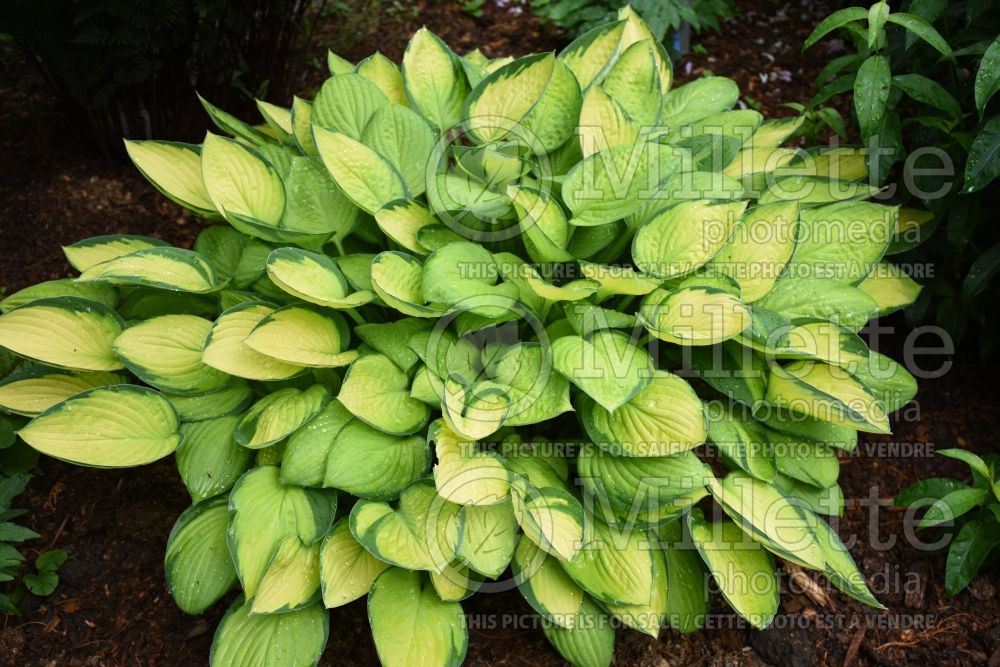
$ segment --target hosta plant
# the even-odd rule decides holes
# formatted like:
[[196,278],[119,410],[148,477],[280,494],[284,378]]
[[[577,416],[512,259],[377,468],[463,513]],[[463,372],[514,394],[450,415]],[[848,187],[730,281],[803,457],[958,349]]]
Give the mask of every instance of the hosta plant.
[[460,57],[426,29],[415,34],[399,66],[377,54],[355,65],[330,54],[331,75],[311,102],[297,97],[288,108],[260,102],[265,124],[250,125],[206,103],[217,129],[198,146],[159,141],[130,142],[127,149],[140,170],[169,198],[211,221],[188,250],[136,235],[88,238],[63,249],[80,276],[29,287],[2,302],[0,344],[32,363],[0,385],[0,406],[32,419],[18,434],[47,455],[90,466],[134,466],[172,455],[194,503],[177,520],[166,548],[166,581],[179,607],[192,615],[232,597],[213,641],[212,665],[303,665],[318,661],[328,637],[328,609],[366,596],[373,641],[384,665],[458,665],[466,653],[469,632],[460,602],[482,587],[516,586],[540,617],[545,636],[568,661],[586,666],[610,663],[618,623],[655,636],[665,623],[688,633],[705,622],[709,575],[735,612],[757,627],[767,626],[779,608],[775,558],[824,573],[845,595],[879,605],[826,516],[842,513],[837,452],[854,448],[858,431],[887,433],[890,413],[914,396],[914,380],[899,364],[869,349],[857,334],[870,317],[902,307],[916,297],[916,286],[882,258],[896,231],[897,210],[871,202],[862,158],[850,152],[812,153],[783,148],[800,119],[765,121],[756,111],[732,110],[739,93],[731,79],[709,78],[674,87],[666,52],[636,15],[625,8],[619,20],[588,32],[561,52],[489,61],[476,51]]

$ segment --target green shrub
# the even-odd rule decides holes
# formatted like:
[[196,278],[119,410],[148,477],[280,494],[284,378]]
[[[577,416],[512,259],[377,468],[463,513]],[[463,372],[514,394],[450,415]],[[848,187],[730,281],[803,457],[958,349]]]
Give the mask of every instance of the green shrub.
[[[730,0],[638,0],[630,5],[648,25],[657,39],[662,39],[670,33],[677,30],[686,22],[697,32],[707,29],[719,31],[719,19],[735,16],[736,8]],[[626,4],[620,0],[531,0],[532,11],[543,19],[558,27],[568,30],[572,35],[579,35],[604,23],[614,20],[617,12]]]
[[973,481],[972,486],[953,478],[929,478],[913,484],[895,498],[895,504],[926,510],[916,527],[921,530],[936,529],[951,532],[945,571],[945,590],[950,595],[956,595],[967,587],[983,565],[994,559],[1000,542],[1000,481],[996,475],[1000,466],[1000,456],[989,454],[982,457],[962,449],[938,450],[939,455],[960,460],[968,464]]
[[875,185],[890,184],[893,200],[903,205],[905,224],[910,230],[907,249],[933,235],[934,243],[923,243],[901,259],[908,265],[934,267],[918,279],[927,286],[917,303],[907,312],[911,323],[932,322],[946,329],[957,344],[970,328],[977,331],[980,351],[985,356],[995,354],[1000,344],[997,334],[998,298],[995,277],[1000,264],[1000,245],[990,220],[1000,197],[1000,159],[1000,116],[995,95],[1000,85],[1000,13],[989,3],[954,3],[914,0],[895,13],[883,2],[840,10],[822,21],[805,43],[807,48],[838,28],[854,42],[854,52],[834,58],[819,74],[814,105],[846,92],[854,92],[854,117],[870,161],[877,160]]
[[[33,418],[18,434],[40,452],[79,464],[112,467],[144,464],[172,454],[194,503],[178,520],[167,545],[164,570],[179,608],[196,615],[241,588],[215,634],[213,665],[316,663],[326,643],[327,611],[366,595],[374,643],[384,665],[457,665],[466,654],[467,628],[460,601],[509,569],[554,647],[575,665],[607,665],[614,650],[613,621],[655,636],[664,622],[689,633],[705,623],[710,575],[734,610],[755,627],[766,627],[779,609],[774,556],[823,573],[845,594],[879,607],[844,545],[823,517],[843,513],[837,451],[854,449],[858,431],[888,433],[889,415],[915,395],[915,380],[895,362],[868,349],[857,333],[872,316],[907,305],[920,290],[882,259],[896,231],[898,209],[865,201],[872,192],[864,183],[829,180],[831,168],[864,178],[864,162],[852,154],[811,154],[781,147],[802,120],[764,121],[756,111],[735,110],[738,88],[726,78],[707,78],[672,89],[669,60],[642,20],[627,8],[618,19],[583,36],[561,52],[490,61],[477,52],[460,58],[426,28],[413,36],[400,68],[378,54],[354,66],[331,54],[332,74],[312,102],[296,98],[289,109],[260,102],[265,125],[249,125],[209,105],[210,116],[227,136],[209,133],[199,146],[160,141],[128,142],[135,165],[168,197],[217,224],[204,228],[190,251],[138,236],[96,237],[63,249],[80,276],[30,287],[0,302],[0,343],[31,362],[31,371],[0,386],[0,407]],[[694,389],[680,369],[700,377]]]

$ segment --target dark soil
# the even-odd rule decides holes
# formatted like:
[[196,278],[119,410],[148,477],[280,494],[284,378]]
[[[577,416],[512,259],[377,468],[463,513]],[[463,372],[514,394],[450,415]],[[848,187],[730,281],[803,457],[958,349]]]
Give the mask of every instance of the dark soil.
[[[952,599],[943,594],[943,556],[919,551],[902,542],[903,514],[882,505],[910,482],[932,475],[965,475],[962,464],[929,456],[931,450],[959,446],[980,452],[999,451],[1000,413],[995,373],[972,359],[961,358],[943,378],[922,381],[918,411],[897,422],[894,436],[864,438],[856,455],[844,459],[841,481],[846,496],[863,506],[848,509],[839,529],[842,537],[860,536],[850,544],[853,556],[889,610],[869,610],[820,584],[818,592],[785,582],[782,609],[772,628],[761,633],[747,628],[717,600],[710,628],[686,637],[665,629],[657,642],[634,632],[619,632],[615,664],[666,667],[673,665],[1000,665],[1000,578],[994,570],[982,573],[966,591]],[[169,460],[137,470],[94,470],[46,460],[19,504],[31,510],[24,520],[43,536],[27,549],[63,548],[70,552],[58,589],[50,598],[25,597],[22,617],[0,618],[0,664],[24,666],[127,665],[172,666],[206,663],[214,628],[225,607],[225,601],[198,618],[187,617],[175,608],[163,582],[162,556],[170,526],[189,501]],[[0,238],[2,242],[0,284],[8,290],[68,274],[58,246],[92,235],[112,233],[150,234],[189,246],[200,223],[160,196],[129,166],[110,165],[90,153],[33,70],[7,46],[0,68]],[[770,1],[741,3],[744,14],[725,23],[724,34],[695,38],[709,50],[674,65],[679,81],[699,75],[702,67],[734,78],[767,115],[781,115],[780,101],[807,99],[815,73],[830,54],[822,51],[801,58],[798,44],[833,3],[784,4]],[[479,45],[490,57],[558,48],[566,39],[525,14],[511,14],[488,5],[482,18],[474,18],[447,2],[419,2],[415,9],[380,14],[377,28],[360,34],[342,55],[355,60],[377,49],[398,60],[410,32],[424,23],[461,52]],[[468,665],[563,665],[531,621],[530,610],[516,592],[476,596],[465,603],[471,625]],[[324,664],[377,665],[362,601],[331,611],[331,633]],[[884,338],[883,349],[899,359],[906,331]],[[871,536],[897,537],[896,544],[882,551],[872,546]],[[323,26],[317,43],[324,46],[344,26]]]

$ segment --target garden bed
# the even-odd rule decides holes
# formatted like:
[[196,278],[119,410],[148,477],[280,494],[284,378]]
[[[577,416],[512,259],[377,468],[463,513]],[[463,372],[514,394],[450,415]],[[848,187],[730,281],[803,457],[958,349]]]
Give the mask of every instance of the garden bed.
[[[205,663],[215,627],[227,603],[221,602],[200,618],[187,617],[176,608],[164,584],[162,557],[170,527],[189,501],[170,459],[137,471],[78,468],[46,459],[19,505],[30,510],[28,524],[41,535],[28,549],[63,548],[71,557],[60,571],[61,585],[50,598],[25,598],[22,618],[5,616],[0,633],[0,663],[23,665],[172,665]],[[900,543],[884,552],[870,546],[871,531],[882,537],[901,534],[903,513],[885,507],[849,509],[840,535],[860,535],[850,551],[873,587],[889,609],[881,613],[834,593],[826,604],[783,579],[782,609],[771,630],[750,630],[719,602],[709,628],[687,637],[664,629],[658,642],[634,632],[620,632],[616,665],[766,664],[811,665],[1000,664],[1000,577],[986,570],[960,595],[951,599],[943,593],[943,556],[926,554]],[[109,165],[77,143],[73,127],[27,64],[8,51],[0,68],[0,146],[7,158],[0,165],[0,217],[4,246],[0,283],[9,291],[69,272],[57,247],[88,236],[112,233],[149,234],[188,247],[200,227],[197,220],[164,199],[130,166]],[[963,356],[945,377],[921,382],[919,420],[897,421],[893,436],[864,436],[855,455],[842,460],[841,484],[846,498],[886,500],[911,483],[932,474],[965,475],[963,464],[929,456],[932,450],[958,446],[979,452],[997,451],[995,436],[1000,430],[1000,401],[991,369]],[[705,69],[734,78],[765,115],[785,115],[780,102],[807,98],[818,66],[834,52],[803,59],[797,47],[830,4],[744,3],[743,14],[726,23],[724,35],[697,38],[708,50],[674,65],[678,80],[696,78]],[[532,17],[487,6],[483,17],[475,18],[448,4],[428,3],[415,11],[388,14],[378,32],[360,41],[347,56],[356,59],[377,48],[398,60],[409,34],[423,23],[460,51],[479,44],[490,57],[558,48],[566,38],[539,25]],[[562,665],[532,621],[531,610],[516,592],[476,596],[465,605],[470,618],[469,665]],[[331,611],[331,631],[324,664],[376,665],[377,660],[368,630],[363,600]],[[882,339],[882,348],[900,359],[903,334]],[[897,330],[904,331],[901,318],[891,319]]]

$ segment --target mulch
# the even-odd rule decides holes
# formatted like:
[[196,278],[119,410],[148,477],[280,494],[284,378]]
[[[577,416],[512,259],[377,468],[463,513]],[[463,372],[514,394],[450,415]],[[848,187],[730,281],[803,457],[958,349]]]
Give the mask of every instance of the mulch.
[[[841,479],[845,496],[867,504],[848,510],[839,527],[841,536],[860,535],[850,546],[854,558],[889,610],[873,611],[833,591],[825,604],[809,586],[784,584],[781,613],[772,628],[759,632],[746,627],[716,599],[711,628],[686,636],[665,629],[657,641],[633,632],[618,632],[616,666],[733,665],[1000,665],[1000,576],[985,570],[965,592],[951,599],[943,591],[943,555],[916,550],[898,538],[891,547],[875,548],[871,536],[886,540],[903,532],[903,514],[881,505],[909,483],[931,475],[966,475],[961,464],[927,456],[931,450],[959,446],[980,452],[998,452],[1000,409],[994,373],[971,358],[961,357],[944,377],[921,382],[918,413],[903,415],[892,436],[865,436],[856,455],[844,458]],[[4,616],[0,622],[0,665],[39,666],[189,665],[206,663],[214,629],[227,603],[223,601],[198,618],[185,616],[173,605],[163,580],[162,557],[170,527],[189,501],[170,460],[135,470],[96,470],[45,460],[19,504],[30,511],[24,520],[43,537],[25,545],[30,552],[62,547],[70,552],[58,590],[48,598],[25,596],[22,617]],[[0,42],[0,151],[0,236],[3,240],[0,284],[9,291],[69,273],[58,247],[92,235],[114,233],[149,234],[189,247],[201,224],[159,195],[131,166],[110,164],[90,152],[34,71],[5,43]],[[833,3],[782,3],[741,1],[741,14],[725,23],[722,35],[706,34],[692,39],[707,49],[675,64],[678,81],[698,76],[706,69],[735,78],[751,102],[769,116],[788,113],[779,103],[808,98],[817,69],[842,46],[830,39],[804,58],[797,47],[813,25],[834,7]],[[341,54],[355,61],[377,49],[398,60],[410,33],[424,23],[460,52],[479,46],[489,57],[559,48],[567,38],[525,13],[515,14],[487,3],[482,17],[472,17],[455,3],[421,1],[411,10],[381,13],[377,29],[354,40]],[[547,666],[564,664],[531,623],[531,611],[516,592],[479,595],[464,603],[472,624],[467,665]],[[378,665],[367,627],[363,600],[331,611],[331,635],[323,664]],[[901,319],[892,320],[900,332],[885,339],[884,350],[899,358],[906,341]],[[337,24],[317,29],[316,54],[336,40]],[[323,81],[318,69],[302,83],[305,91]]]

